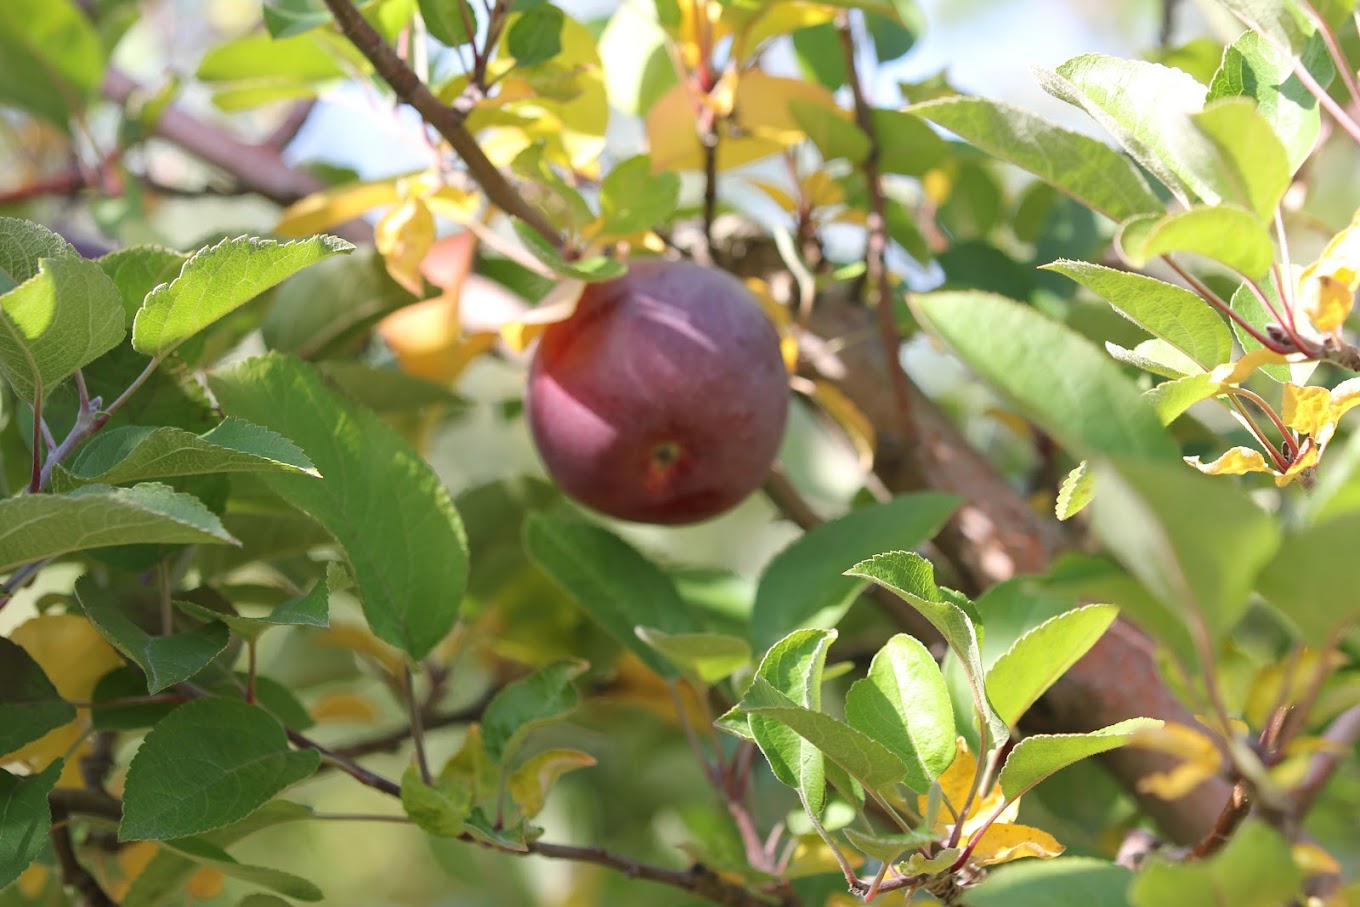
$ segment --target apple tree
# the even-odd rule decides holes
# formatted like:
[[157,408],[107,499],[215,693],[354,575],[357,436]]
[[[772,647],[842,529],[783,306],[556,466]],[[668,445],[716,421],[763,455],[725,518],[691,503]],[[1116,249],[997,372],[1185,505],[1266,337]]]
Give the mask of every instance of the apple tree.
[[[1162,40],[1139,57],[1085,53],[1032,75],[1083,129],[933,79],[884,87],[929,25],[912,0],[629,0],[603,9],[543,0],[285,0],[152,3],[147,0],[6,0],[0,22],[0,763],[0,904],[598,903],[804,907],[870,902],[1138,907],[1360,904],[1360,684],[1355,626],[1360,614],[1360,437],[1342,424],[1360,400],[1360,353],[1348,329],[1360,275],[1360,17],[1352,0],[1215,0],[1197,14],[1165,0]],[[417,162],[367,173],[295,153],[306,130]]]

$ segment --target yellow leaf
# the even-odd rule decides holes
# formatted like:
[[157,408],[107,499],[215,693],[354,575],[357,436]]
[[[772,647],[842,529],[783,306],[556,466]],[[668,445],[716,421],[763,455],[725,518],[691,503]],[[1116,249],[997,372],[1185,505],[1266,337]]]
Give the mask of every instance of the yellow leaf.
[[[14,630],[10,637],[40,666],[63,698],[72,701],[89,701],[98,680],[124,662],[84,617],[67,614],[46,614],[27,621]],[[88,750],[88,744],[81,742],[89,726],[89,709],[78,709],[76,719],[51,731],[14,752],[0,757],[0,762],[20,762],[37,772],[44,769],[58,758],[67,758],[56,786],[66,788],[83,786],[78,759]]]
[[429,208],[421,198],[408,198],[383,216],[375,228],[375,246],[384,259],[388,272],[396,282],[417,296],[424,296],[424,287],[420,272],[420,265],[435,240],[435,221]]
[[845,192],[843,186],[822,170],[816,170],[803,180],[802,185],[803,194],[809,205],[814,208],[828,207],[842,203],[845,199]]
[[749,184],[759,189],[768,196],[787,213],[795,213],[798,206],[796,201],[780,186],[770,181],[756,178],[746,178]]
[[[962,809],[972,787],[977,768],[976,759],[970,751],[964,738],[958,737],[956,741],[957,754],[950,766],[938,779],[946,805],[942,806],[931,832],[941,832],[955,823],[949,808],[956,810]],[[918,809],[922,816],[928,811],[928,796],[923,794],[918,796]]]
[[[802,878],[838,871],[839,865],[830,849],[820,837],[813,834],[798,837],[793,853],[786,870],[782,875],[788,879]],[[865,861],[863,856],[852,851],[844,854],[852,867],[862,865]]]
[[701,46],[705,44],[712,46],[728,35],[728,28],[722,19],[723,5],[713,0],[677,0],[681,18],[679,27],[673,32],[679,40],[681,57],[687,68],[694,69],[701,63]]
[[978,866],[994,865],[1026,857],[1052,858],[1061,854],[1066,848],[1045,831],[1021,825],[997,823],[990,826],[983,834],[974,847],[970,862]]
[[[683,84],[674,86],[655,102],[646,119],[646,129],[653,172],[681,170],[701,170],[704,166],[704,152],[698,136],[698,120],[690,91]],[[735,137],[721,133],[717,149],[717,169],[726,170],[779,153],[782,145],[750,136]]]
[[132,884],[142,873],[159,851],[159,845],[150,841],[132,842],[118,851],[116,861],[122,875],[117,881],[109,886],[109,892],[115,901],[120,902],[124,900]]
[[1299,453],[1291,463],[1284,474],[1276,476],[1275,480],[1277,487],[1284,487],[1294,480],[1305,470],[1316,466],[1320,459],[1321,453],[1321,446],[1311,438],[1305,438],[1300,445]]
[[329,647],[343,648],[368,657],[381,666],[393,677],[401,676],[404,661],[396,648],[380,640],[365,628],[352,624],[336,624],[314,636],[318,645]]
[[1347,319],[1354,305],[1354,291],[1346,284],[1344,273],[1321,273],[1315,271],[1316,263],[1305,270],[1301,279],[1300,296],[1300,305],[1309,319],[1320,331],[1337,333]]
[[542,301],[517,319],[501,326],[501,336],[514,352],[521,352],[551,324],[565,320],[573,314],[586,286],[584,281],[572,279],[560,280]]
[[1291,855],[1297,867],[1307,876],[1326,874],[1341,875],[1342,868],[1336,859],[1331,854],[1315,843],[1307,842],[1301,842],[1293,845],[1291,849]]
[[[790,1],[765,3],[753,16],[740,4],[723,5],[723,17],[737,34],[734,43],[734,56],[743,63],[768,39],[793,32],[799,29],[828,22],[835,18],[834,6]],[[735,21],[744,14],[744,21]]]
[[220,871],[212,867],[205,867],[201,868],[190,877],[185,886],[186,893],[192,897],[205,900],[216,898],[222,893],[225,877]]
[[16,887],[22,896],[29,900],[36,900],[45,888],[51,875],[44,864],[35,862],[27,867],[20,875],[16,882]]
[[318,722],[327,721],[340,721],[376,724],[381,719],[378,710],[369,698],[349,691],[339,691],[326,694],[315,702],[308,710],[313,719]]
[[1174,722],[1164,722],[1161,726],[1143,729],[1136,732],[1128,745],[1158,751],[1180,758],[1181,762],[1170,771],[1149,773],[1140,780],[1138,789],[1168,800],[1179,799],[1204,780],[1218,774],[1222,756],[1216,742],[1204,733],[1190,726]]
[[497,336],[490,333],[480,333],[464,336],[459,322],[455,297],[443,295],[398,309],[380,321],[376,328],[404,371],[441,384],[451,384],[473,360],[493,347]]
[[508,791],[525,818],[532,818],[540,812],[545,804],[547,795],[556,781],[565,773],[595,765],[596,761],[592,756],[579,751],[567,749],[554,749],[537,754],[515,770],[508,780]]
[[1267,464],[1262,453],[1255,449],[1244,447],[1233,447],[1211,463],[1203,463],[1199,456],[1185,457],[1185,462],[1202,472],[1211,475],[1239,475],[1254,472],[1274,473],[1271,466]]
[[798,338],[793,333],[783,335],[780,340],[780,350],[788,374],[796,372],[800,348]]
[[872,467],[876,445],[876,433],[872,422],[850,398],[828,381],[818,379],[811,382],[808,395],[841,429],[857,455],[860,467],[866,470]]
[[372,209],[397,203],[402,198],[397,186],[401,176],[370,182],[352,182],[311,194],[294,203],[283,211],[273,231],[284,236],[309,236],[358,217]]
[[1301,386],[1287,383],[1284,387],[1281,414],[1282,419],[1287,426],[1308,435],[1316,437],[1321,433],[1323,427],[1332,421],[1332,398],[1328,388],[1313,386]]
[[[1304,646],[1295,657],[1292,668],[1278,662],[1264,666],[1254,675],[1247,696],[1245,707],[1246,717],[1251,726],[1261,728],[1265,726],[1273,709],[1279,706],[1287,707],[1297,702],[1320,668],[1320,654],[1316,648]],[[1327,653],[1327,666],[1329,673],[1346,662],[1345,655],[1330,649]],[[1287,690],[1284,685],[1287,677],[1289,682]]]
[[1245,354],[1233,362],[1217,366],[1209,372],[1211,382],[1217,384],[1236,385],[1248,377],[1263,365],[1290,362],[1289,356],[1275,352],[1265,348],[1260,348]]
[[769,75],[759,70],[753,70],[742,74],[737,90],[734,118],[745,131],[787,147],[804,140],[805,136],[789,109],[790,102],[796,99],[818,104],[850,123],[850,114],[836,103],[834,95],[820,85],[802,80]]
[[478,193],[466,191],[460,188],[448,185],[444,185],[424,198],[427,205],[433,213],[459,223],[465,223],[477,217],[482,207],[482,198]]

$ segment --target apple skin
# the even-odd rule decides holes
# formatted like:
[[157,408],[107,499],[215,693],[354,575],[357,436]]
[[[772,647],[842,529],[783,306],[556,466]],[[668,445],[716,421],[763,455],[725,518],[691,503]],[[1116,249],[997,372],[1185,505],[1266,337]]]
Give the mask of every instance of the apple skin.
[[551,478],[572,498],[601,513],[633,522],[679,524],[701,521],[730,509],[761,485],[777,453],[787,420],[790,392],[777,334],[751,293],[732,274],[692,263],[654,259],[634,261],[625,277],[588,285],[572,317],[546,328],[531,364],[525,406],[534,442]]

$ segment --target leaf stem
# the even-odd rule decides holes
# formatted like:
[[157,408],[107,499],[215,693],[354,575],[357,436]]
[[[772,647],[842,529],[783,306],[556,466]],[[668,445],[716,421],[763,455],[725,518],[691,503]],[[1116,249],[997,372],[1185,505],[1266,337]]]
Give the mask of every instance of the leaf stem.
[[1293,352],[1274,339],[1261,333],[1207,286],[1182,267],[1169,255],[1162,255],[1163,260],[1204,299],[1226,316],[1239,325],[1242,329],[1265,347],[1275,352],[1284,353]]
[[42,451],[44,422],[42,417],[43,401],[41,390],[36,391],[33,407],[32,442],[32,458],[30,482],[27,489],[28,493],[35,493],[41,490],[43,466]]
[[415,693],[414,675],[409,662],[403,662],[403,692],[409,714],[411,734],[417,766],[423,783],[428,786],[433,783],[426,752],[421,711],[421,706],[418,702]]
[[1336,35],[1330,25],[1309,0],[1300,0],[1300,5],[1315,22],[1335,66],[1342,78],[1353,105],[1360,105],[1360,84],[1357,83],[1355,71],[1344,55]]

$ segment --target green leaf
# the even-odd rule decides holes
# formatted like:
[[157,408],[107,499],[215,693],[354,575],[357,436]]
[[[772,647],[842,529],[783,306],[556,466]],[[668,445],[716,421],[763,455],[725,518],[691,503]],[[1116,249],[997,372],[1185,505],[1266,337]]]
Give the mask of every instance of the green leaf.
[[586,669],[585,663],[577,661],[562,661],[547,666],[524,678],[504,686],[490,702],[483,713],[481,724],[486,753],[494,763],[510,762],[527,733],[535,728],[555,721],[574,711],[579,701],[579,695],[572,681]]
[[[1230,301],[1230,307],[1249,324],[1263,334],[1268,330],[1268,326],[1279,322],[1262,303],[1248,285],[1244,283],[1235,290]],[[1279,383],[1292,382],[1302,385],[1306,384],[1316,366],[1316,361],[1290,364],[1267,363],[1258,370]],[[1234,320],[1231,325],[1234,334],[1244,354],[1262,348],[1262,344]],[[1276,311],[1283,311],[1276,282],[1272,280],[1260,281],[1259,286],[1268,300],[1275,306]]]
[[1083,460],[1070,471],[1061,484],[1055,502],[1055,515],[1058,520],[1063,521],[1070,519],[1087,506],[1094,497],[1094,474],[1090,471],[1088,461]]
[[196,253],[185,263],[178,277],[168,284],[159,286],[149,293],[134,322],[133,345],[140,353],[162,359],[179,345],[227,314],[299,271],[330,256],[352,251],[353,244],[325,235],[286,243],[244,236],[223,241]]
[[[795,98],[789,101],[788,111],[797,125],[816,146],[825,161],[843,158],[855,164],[861,163],[867,156],[870,150],[869,138],[857,124],[826,105],[808,100]],[[831,30],[834,39],[834,26],[827,25]],[[837,54],[841,53],[837,42]]]
[[1186,204],[1192,194],[1212,203],[1220,200],[1200,170],[1210,167],[1202,150],[1206,141],[1195,130],[1188,116],[1202,109],[1207,88],[1183,71],[1156,64],[1093,53],[1074,57],[1055,70],[1036,70],[1042,87],[1051,94],[1086,111],[1130,153],[1132,157]]
[[282,725],[261,709],[233,699],[205,698],[179,706],[152,729],[131,761],[125,781],[123,817],[119,829],[119,840],[165,840],[198,834],[242,820],[283,790],[311,776],[320,764],[320,756],[313,750],[291,751]]
[[125,328],[131,328],[137,312],[142,306],[147,295],[159,285],[170,282],[178,276],[189,255],[157,245],[139,245],[116,250],[98,258],[97,262],[119,290],[125,314]]
[[528,852],[524,823],[522,820],[514,825],[506,825],[490,821],[479,807],[474,807],[466,820],[464,830],[472,839],[498,850],[510,850],[524,853]]
[[954,714],[945,680],[933,656],[919,641],[905,634],[896,634],[874,657],[866,677],[853,683],[846,696],[845,717],[851,727],[881,743],[907,766],[905,784],[923,794],[952,762],[957,752]]
[[1206,860],[1190,862],[1171,862],[1154,856],[1143,866],[1130,885],[1129,900],[1134,907],[1164,907],[1168,904],[1203,905],[1231,905],[1235,907],[1273,907],[1294,901],[1299,894],[1303,878],[1292,857],[1288,840],[1260,819],[1248,818],[1231,836],[1221,850]]
[[275,626],[308,626],[324,628],[329,626],[329,580],[335,567],[333,563],[326,576],[317,581],[306,594],[292,598],[276,607],[270,614],[260,617],[246,617],[218,612],[193,602],[179,601],[174,602],[180,609],[201,619],[221,622],[232,632],[245,639],[254,639],[266,630]]
[[749,663],[752,653],[748,643],[739,637],[709,632],[672,634],[649,627],[637,627],[636,634],[645,642],[672,663],[703,685],[711,685],[729,676]]
[[41,773],[19,777],[0,769],[0,890],[10,884],[35,860],[48,845],[51,817],[48,796],[60,777],[64,760],[56,759]]
[[1238,485],[1176,465],[1123,459],[1101,464],[1101,494],[1094,505],[1093,530],[1109,551],[1173,613],[1199,615],[1214,640],[1226,633],[1243,613],[1257,573],[1279,546],[1279,533],[1274,519],[1255,505]]
[[[835,26],[831,21],[800,28],[790,34],[794,52],[804,77],[815,81],[833,92],[845,85],[847,76],[845,68],[844,55]],[[808,105],[829,115],[824,120],[820,113],[812,113],[816,121],[829,121],[832,117],[844,122],[844,117],[837,117],[821,105]],[[790,103],[789,110],[804,131],[808,131],[794,107],[808,102],[795,100]],[[821,143],[809,132],[809,138],[821,148]],[[864,137],[866,154],[868,137]]]
[[13,105],[37,114],[64,131],[71,129],[71,120],[97,92],[104,75],[106,57],[90,17],[72,0],[6,0],[0,7],[0,105]]
[[1007,758],[999,776],[998,783],[1009,801],[1013,801],[1041,781],[1065,767],[1092,756],[1126,745],[1137,731],[1161,727],[1162,721],[1149,718],[1132,718],[1098,730],[1079,734],[1032,735],[1018,742]]
[[290,907],[290,903],[277,896],[259,893],[255,893],[246,896],[236,903],[236,907]]
[[882,109],[873,109],[872,120],[880,148],[879,165],[883,173],[920,176],[942,163],[950,152],[948,145],[922,118],[910,112]]
[[994,743],[1006,739],[1010,730],[999,718],[987,699],[978,636],[972,620],[950,595],[936,585],[932,565],[918,554],[896,551],[881,554],[855,565],[846,574],[868,579],[896,594],[915,608],[939,631],[960,662],[966,675],[976,711],[988,739],[984,741]]
[[1117,241],[1126,258],[1137,267],[1143,267],[1158,257],[1176,252],[1190,252],[1219,262],[1249,278],[1256,279],[1265,274],[1274,260],[1274,247],[1268,225],[1249,210],[1222,204],[1211,207],[1199,206],[1159,217],[1149,216],[1128,221],[1121,227]]
[[0,574],[23,564],[79,550],[129,543],[238,543],[224,528],[218,518],[196,499],[157,483],[145,483],[129,488],[113,488],[94,484],[63,495],[41,494],[18,496],[0,502]]
[[43,226],[23,219],[0,216],[0,293],[6,293],[38,274],[39,260],[46,258],[80,257],[80,253],[64,238]]
[[375,635],[418,659],[425,656],[452,629],[466,585],[468,565],[466,537],[446,488],[423,459],[389,425],[370,412],[350,404],[326,386],[314,369],[299,360],[271,353],[211,374],[208,381],[223,410],[292,438],[321,473],[322,478],[276,473],[259,474],[261,480],[289,503],[316,518],[342,545],[356,581],[365,616]]
[[670,633],[689,633],[703,630],[669,577],[627,542],[600,526],[577,520],[537,514],[530,516],[524,523],[524,545],[531,559],[586,611],[587,615],[664,679],[677,678],[678,669],[635,635],[636,626],[655,627]]
[[275,39],[265,32],[255,32],[211,47],[204,53],[196,73],[197,79],[203,82],[229,86],[236,82],[247,85],[284,86],[311,92],[315,83],[347,77],[355,68],[367,72],[368,64],[357,51],[332,37],[316,32]]
[[770,560],[761,575],[751,616],[750,639],[758,651],[795,628],[834,626],[863,590],[865,583],[837,572],[888,548],[910,549],[933,537],[958,505],[958,498],[944,494],[921,493],[900,496],[891,500],[862,507],[820,525],[799,536]]
[[241,864],[220,847],[198,838],[187,837],[163,842],[163,847],[192,861],[196,864],[214,869],[229,877],[239,879],[298,900],[309,901],[318,901],[323,899],[325,893],[312,882],[279,869]]
[[983,880],[969,889],[967,900],[969,907],[1051,907],[1055,904],[1078,904],[1084,907],[1128,907],[1126,892],[1133,875],[1129,870],[1106,861],[1090,857],[1060,857],[1055,859],[1019,861],[991,869]]
[[124,316],[117,288],[98,265],[79,256],[73,250],[68,254],[39,260],[37,272],[0,297],[0,371],[23,400],[30,401],[47,396],[57,384],[119,344],[125,335]]
[[1265,566],[1258,579],[1257,589],[1298,628],[1304,640],[1313,645],[1325,645],[1338,628],[1360,614],[1360,602],[1356,599],[1355,590],[1360,587],[1360,559],[1355,556],[1355,533],[1360,524],[1360,512],[1344,512],[1301,528],[1285,537],[1274,557]]
[[1016,725],[1027,710],[1099,640],[1118,615],[1118,609],[1115,605],[1096,604],[1079,608],[1054,617],[1020,637],[992,666],[986,676],[986,687],[989,698],[1001,719],[1011,726]]
[[1062,259],[1041,267],[1065,275],[1105,299],[1114,310],[1153,335],[1162,339],[1207,369],[1231,360],[1232,337],[1222,317],[1215,312],[1205,300],[1190,290],[1143,275],[1085,262]]
[[270,35],[276,39],[291,37],[332,22],[333,18],[322,0],[265,0],[262,11],[264,23]]
[[937,836],[925,831],[920,831],[901,834],[866,834],[852,827],[846,827],[843,831],[850,843],[857,849],[868,856],[886,862],[893,862],[904,853],[935,842]]
[[415,300],[411,294],[390,278],[381,255],[371,248],[362,248],[350,255],[328,258],[287,280],[273,292],[269,309],[260,327],[264,342],[271,349],[310,358],[343,346],[346,341],[358,337],[384,315]]
[[652,173],[650,156],[638,155],[618,164],[604,177],[600,191],[601,217],[603,221],[603,232],[612,235],[625,235],[648,229],[667,220],[674,212],[679,199],[680,179],[674,172]]
[[124,426],[99,433],[82,447],[70,464],[69,471],[80,480],[112,485],[159,477],[227,473],[277,471],[318,475],[312,463],[291,441],[270,430],[229,416],[220,424],[202,435],[167,427]]
[[627,266],[618,260],[603,256],[567,261],[562,257],[561,253],[533,228],[516,218],[512,223],[516,234],[530,252],[541,262],[560,276],[592,282],[606,281],[622,276],[627,272]]
[[798,706],[762,678],[757,676],[740,703],[740,708],[754,718],[763,718],[787,727],[867,787],[874,789],[888,788],[904,779],[909,771],[908,766],[888,749],[871,737],[823,713]]
[[419,9],[429,33],[442,43],[450,47],[457,47],[469,43],[475,38],[477,30],[476,7],[467,0],[418,0]]
[[[1293,175],[1311,153],[1319,135],[1321,118],[1317,99],[1302,83],[1293,70],[1292,60],[1255,31],[1247,31],[1225,50],[1219,67],[1211,82],[1207,98],[1209,102],[1228,97],[1243,96],[1255,100],[1258,111],[1270,124],[1286,150],[1288,172]],[[1303,45],[1300,62],[1324,89],[1333,79],[1335,71],[1321,35],[1315,32]]]
[[1225,98],[1206,106],[1202,112],[1193,115],[1192,119],[1199,130],[1215,147],[1220,163],[1212,170],[1217,177],[1217,188],[1222,199],[1253,212],[1264,221],[1270,221],[1291,181],[1292,174],[1286,149],[1269,121],[1257,111],[1255,101],[1244,98]]
[[1160,338],[1152,338],[1138,344],[1132,351],[1107,341],[1105,347],[1110,356],[1118,361],[1146,370],[1152,374],[1171,379],[1176,379],[1201,372],[1202,367],[1183,353]]
[[146,675],[148,692],[154,694],[194,676],[225,650],[229,640],[228,628],[216,622],[201,625],[189,631],[165,636],[152,636],[131,620],[111,593],[98,585],[92,574],[86,574],[77,581],[75,588],[76,597],[89,620],[106,640],[123,655],[138,665]]
[[395,367],[377,366],[356,360],[327,360],[315,363],[318,369],[327,381],[357,403],[381,414],[404,413],[431,407],[441,407],[454,413],[467,408],[467,401],[445,385],[410,374]]
[[1223,389],[1222,385],[1214,381],[1208,372],[1187,376],[1163,382],[1144,392],[1143,396],[1153,407],[1164,425],[1168,425],[1189,409],[1192,405],[1222,393]]
[[561,37],[565,17],[563,11],[549,3],[543,3],[520,14],[509,26],[506,37],[506,48],[518,67],[528,67],[551,60],[559,54],[562,48]]
[[982,150],[1025,169],[1082,204],[1118,222],[1134,216],[1162,211],[1164,206],[1148,186],[1141,172],[1127,157],[1094,138],[1056,125],[1022,109],[980,98],[956,97],[931,100],[910,106],[907,110],[950,130]]
[[1305,14],[1293,0],[1218,0],[1254,32],[1258,32],[1272,43],[1295,52],[1299,51],[1314,29]]
[[434,784],[425,784],[418,769],[413,763],[402,775],[400,797],[404,812],[420,828],[430,834],[443,837],[457,837],[464,833],[464,821],[475,803],[475,791],[467,785],[456,780],[452,783],[443,783],[442,778]]
[[[765,655],[754,676],[795,705],[814,710],[820,709],[822,682],[827,650],[836,637],[836,630],[796,630],[774,645]],[[765,756],[775,776],[783,783],[799,791],[810,810],[819,814],[825,802],[825,768],[822,753],[787,726],[766,716],[743,716],[750,734]],[[744,712],[740,705],[732,712]]]
[[23,648],[6,638],[0,636],[0,753],[12,753],[24,745],[75,719],[76,709],[63,699],[41,668]]
[[919,320],[1026,418],[1037,424],[1067,449],[1081,456],[1104,452],[1172,459],[1178,448],[1127,377],[1080,334],[1026,306],[998,296],[977,292],[940,292],[915,296],[913,308]]

